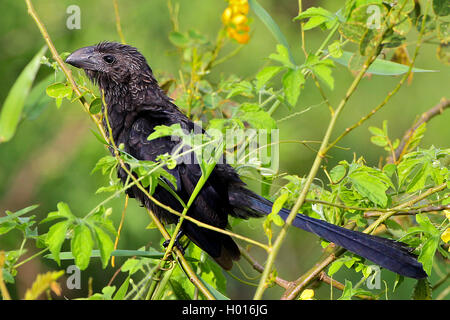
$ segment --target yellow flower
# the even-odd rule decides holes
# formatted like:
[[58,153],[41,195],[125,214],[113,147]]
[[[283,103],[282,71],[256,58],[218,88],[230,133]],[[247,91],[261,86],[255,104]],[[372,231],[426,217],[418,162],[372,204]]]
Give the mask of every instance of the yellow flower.
[[441,236],[441,239],[446,243],[450,241],[450,228],[447,228]]
[[232,17],[233,12],[231,8],[229,7],[227,7],[223,13],[222,16],[222,21],[225,25],[229,24]]
[[249,6],[247,0],[229,0],[229,5],[224,11],[222,15],[222,21],[226,27],[228,37],[234,39],[239,43],[244,44],[248,42],[250,38],[249,33],[249,26],[247,25],[248,21],[247,15],[249,10]]
[[301,293],[300,300],[313,300],[314,294],[314,290],[310,289],[306,289]]
[[247,23],[248,20],[246,16],[242,14],[236,14],[238,15],[234,15],[231,20],[232,23],[237,26],[240,25]]

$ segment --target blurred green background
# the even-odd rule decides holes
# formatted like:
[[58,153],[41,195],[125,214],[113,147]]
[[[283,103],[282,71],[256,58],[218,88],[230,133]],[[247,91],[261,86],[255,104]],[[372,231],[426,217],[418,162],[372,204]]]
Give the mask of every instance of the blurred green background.
[[[34,213],[40,221],[48,212],[55,210],[58,201],[67,202],[75,214],[83,216],[107,195],[94,192],[107,181],[100,173],[90,174],[97,160],[107,154],[107,150],[97,141],[89,129],[94,127],[78,103],[69,104],[65,101],[59,110],[52,102],[37,119],[22,122],[16,135],[10,142],[0,145],[0,210],[16,210],[36,203],[41,205]],[[436,104],[449,92],[450,69],[436,59],[436,45],[424,44],[416,65],[420,68],[436,70],[440,72],[415,74],[412,83],[403,87],[381,112],[340,142],[347,150],[333,149],[326,165],[329,169],[342,159],[352,160],[354,156],[364,156],[368,164],[376,166],[384,152],[370,143],[367,127],[371,125],[380,127],[383,120],[388,119],[390,137],[400,137],[412,124],[416,117]],[[115,25],[114,9],[111,0],[86,1],[38,0],[34,5],[59,52],[70,52],[82,46],[91,45],[104,40],[119,40]],[[119,6],[125,40],[140,49],[157,75],[162,73],[177,76],[180,62],[175,49],[168,39],[171,24],[166,1],[121,0]],[[0,22],[0,76],[0,102],[4,99],[21,70],[44,43],[35,23],[27,13],[25,2],[16,0],[1,0],[0,11],[4,13]],[[280,107],[274,115],[277,120],[309,107],[311,110],[279,123],[280,139],[321,140],[329,117],[329,113],[312,81],[308,81],[294,112]],[[275,50],[276,42],[263,25],[251,11],[251,40],[236,57],[217,67],[209,77],[213,81],[219,79],[221,73],[233,73],[243,78],[253,76],[267,61],[267,56]],[[277,261],[278,275],[290,281],[310,268],[322,254],[318,238],[305,232],[292,229]],[[373,109],[399,81],[398,77],[373,76],[364,80],[344,111],[335,131],[340,132]],[[180,0],[180,31],[194,28],[213,40],[221,25],[221,14],[228,4],[224,1]],[[150,222],[147,213],[132,200],[128,208],[119,248],[134,249],[151,244],[158,249],[160,236],[157,231],[143,229]],[[259,0],[260,4],[273,16],[288,39],[298,61],[302,61],[298,23],[291,21],[297,14],[298,2],[294,0]],[[307,173],[314,156],[312,152],[300,145],[280,144],[280,171],[301,176]],[[10,286],[14,297],[22,297],[38,273],[58,267],[52,260],[36,259],[20,267],[16,286]],[[109,281],[116,269],[109,267],[103,272],[99,260],[94,260],[86,271],[82,272],[82,290],[64,290],[65,297],[86,296],[89,276],[94,278],[93,288],[96,293]],[[450,127],[450,113],[448,112],[430,122],[422,146],[449,147]],[[332,104],[337,105],[354,76],[339,64],[334,71],[335,91],[325,90]],[[389,285],[389,298],[408,299],[415,281],[409,279],[393,294],[392,287],[396,275],[384,270],[381,278]],[[251,299],[254,289],[227,276],[229,297]],[[81,9],[81,30],[69,30],[66,26],[67,6],[77,4]],[[236,227],[236,232],[246,232],[249,236],[263,240],[261,221],[244,221]],[[18,247],[19,234],[11,233],[0,238],[0,249],[10,250]],[[319,31],[307,32],[307,48],[314,51],[326,35]],[[334,12],[341,5],[341,1],[303,1],[306,6],[322,6]],[[114,221],[118,224],[124,201],[123,196],[112,202]],[[360,279],[353,272],[340,271],[335,279],[343,283],[346,277],[356,282]],[[330,297],[329,287],[323,285],[316,290],[316,297],[326,299]],[[278,298],[282,291],[276,288],[267,291],[265,298]],[[50,68],[41,67],[37,81],[50,73]],[[256,249],[251,252],[262,261],[264,255]],[[41,224],[40,233],[46,232],[48,225]],[[335,290],[333,297],[339,297],[340,293]],[[28,255],[35,251],[31,245]],[[440,278],[434,274],[430,281]],[[242,276],[236,267],[233,272]],[[63,268],[71,263],[62,263]]]

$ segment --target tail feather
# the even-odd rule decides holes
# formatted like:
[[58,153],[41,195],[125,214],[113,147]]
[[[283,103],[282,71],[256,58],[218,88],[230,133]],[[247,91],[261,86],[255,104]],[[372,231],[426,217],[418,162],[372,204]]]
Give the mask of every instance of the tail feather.
[[[415,255],[411,254],[411,249],[404,243],[351,230],[317,219],[301,214],[297,214],[292,225],[301,229],[311,232],[352,252],[398,274],[417,279],[428,277],[422,266],[417,260]],[[238,195],[230,197],[230,200],[240,199],[231,203],[241,210],[246,210],[254,217],[256,213],[268,215],[272,209],[272,202],[249,191],[241,189]],[[286,221],[290,211],[286,209],[282,209],[278,214]]]

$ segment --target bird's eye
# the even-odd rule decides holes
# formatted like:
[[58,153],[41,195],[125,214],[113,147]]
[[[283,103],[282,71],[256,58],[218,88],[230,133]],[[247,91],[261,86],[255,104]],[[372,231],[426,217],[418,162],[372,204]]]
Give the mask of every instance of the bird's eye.
[[115,57],[111,55],[105,55],[104,57],[103,55],[103,60],[108,63],[110,64],[114,62],[115,61]]

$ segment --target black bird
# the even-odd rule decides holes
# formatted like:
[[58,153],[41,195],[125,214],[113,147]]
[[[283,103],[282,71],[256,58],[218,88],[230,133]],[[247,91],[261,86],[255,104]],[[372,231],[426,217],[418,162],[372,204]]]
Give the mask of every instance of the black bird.
[[[184,115],[159,86],[144,56],[135,48],[127,45],[111,42],[103,42],[96,45],[82,48],[75,51],[66,59],[66,63],[84,70],[89,78],[104,92],[108,115],[114,141],[118,145],[123,144],[125,151],[137,159],[154,161],[159,154],[171,153],[177,143],[169,137],[162,137],[152,140],[146,140],[157,125],[165,125],[180,124],[182,129],[190,131],[194,130],[194,123]],[[219,228],[227,228],[228,214],[240,218],[258,217],[269,214],[272,209],[272,202],[248,190],[233,168],[226,164],[217,164],[204,186],[187,213],[191,217]],[[292,225],[315,234],[398,274],[414,278],[428,277],[421,265],[408,247],[403,243],[346,229],[327,222],[304,215],[298,214]],[[181,230],[187,237],[208,254],[225,269],[231,269],[234,260],[238,260],[240,256],[239,249],[230,236],[200,227],[189,221],[184,220]],[[186,204],[201,175],[199,164],[182,162],[172,169],[165,168],[177,181],[175,192]],[[156,205],[146,197],[142,191],[135,186],[127,190],[128,195],[137,199],[145,206],[149,208],[165,223],[177,223],[178,217]],[[159,201],[179,212],[183,209],[178,200],[168,191],[158,185],[153,196]],[[118,175],[122,182],[126,181],[127,174],[119,167]],[[282,209],[278,214],[285,220],[290,210]]]

